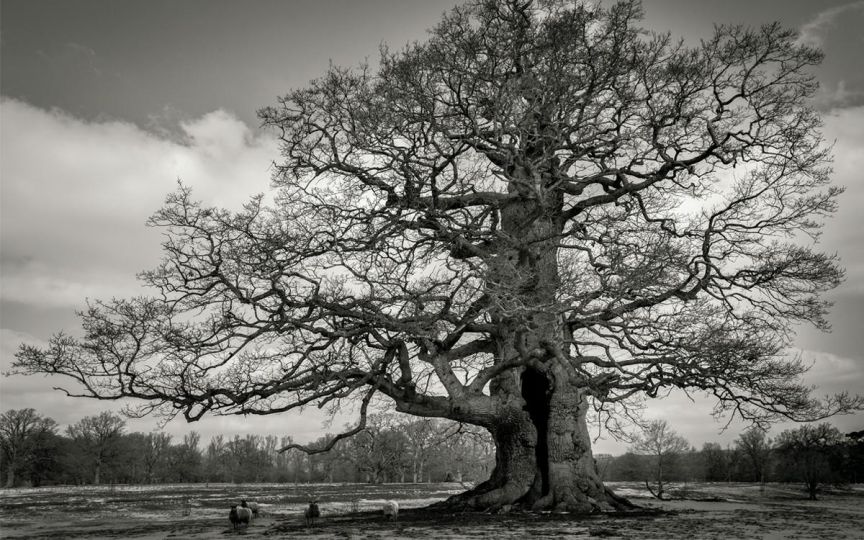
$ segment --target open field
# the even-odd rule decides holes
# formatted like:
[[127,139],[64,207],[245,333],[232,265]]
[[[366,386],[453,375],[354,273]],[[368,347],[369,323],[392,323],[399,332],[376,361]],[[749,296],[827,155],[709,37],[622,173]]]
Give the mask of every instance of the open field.
[[[135,538],[144,540],[171,538],[196,539],[241,537],[251,539],[282,537],[316,539],[336,538],[473,539],[571,538],[696,539],[860,539],[864,530],[864,486],[828,491],[817,501],[809,501],[797,486],[770,485],[764,494],[753,484],[690,484],[676,492],[680,499],[660,502],[646,498],[647,493],[639,485],[620,483],[612,486],[636,503],[657,512],[577,517],[566,514],[530,513],[441,515],[420,508],[464,489],[460,484],[394,484],[376,485],[354,484],[302,485],[282,484],[222,484],[94,487],[66,487],[0,490],[0,538]],[[228,507],[242,498],[257,501],[265,514],[246,529],[233,531],[227,519]],[[321,501],[322,519],[312,530],[303,525],[302,510],[311,496]],[[398,522],[386,522],[377,510],[384,499],[398,500],[402,508]]]

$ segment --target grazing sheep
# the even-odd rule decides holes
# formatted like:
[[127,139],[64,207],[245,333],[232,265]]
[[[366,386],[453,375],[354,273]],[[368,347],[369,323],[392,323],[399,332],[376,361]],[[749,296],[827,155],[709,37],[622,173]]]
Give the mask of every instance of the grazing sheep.
[[396,520],[398,516],[399,506],[397,502],[391,500],[385,502],[382,507],[383,512],[384,516],[392,520]]
[[309,505],[304,511],[305,523],[307,527],[315,525],[315,519],[320,517],[320,510],[317,501],[312,501]]
[[246,500],[241,500],[241,507],[250,509],[252,513],[252,517],[255,518],[259,517],[259,507],[258,503],[254,502],[248,502],[248,504]]
[[247,526],[251,520],[252,511],[247,508],[239,507],[236,505],[232,505],[229,514],[229,519],[232,524],[232,526],[235,530],[241,524]]

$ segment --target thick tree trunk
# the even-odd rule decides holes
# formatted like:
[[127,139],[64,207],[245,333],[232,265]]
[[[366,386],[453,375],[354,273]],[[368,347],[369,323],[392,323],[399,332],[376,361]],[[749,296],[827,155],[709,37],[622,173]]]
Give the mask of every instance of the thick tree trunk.
[[[546,430],[547,444],[538,446],[540,460],[538,464],[541,472],[546,467],[548,478],[544,483],[542,497],[534,503],[534,508],[548,508],[580,512],[611,511],[619,508],[624,504],[621,499],[610,495],[600,479],[593,456],[586,420],[588,402],[578,389],[559,373],[558,383],[549,398],[549,409]],[[546,452],[548,462],[543,464],[542,451]],[[542,425],[535,419],[535,425]]]
[[568,359],[568,340],[558,308],[560,277],[558,271],[558,242],[563,229],[561,214],[563,194],[547,186],[554,184],[554,174],[536,169],[529,163],[512,165],[509,191],[525,195],[517,202],[510,202],[501,208],[501,227],[506,235],[488,269],[487,290],[493,305],[489,315],[499,330],[496,336],[496,363],[521,358],[527,366],[505,372],[490,382],[490,394],[497,405],[492,420],[476,423],[489,429],[496,443],[496,465],[489,480],[443,504],[494,510],[513,505],[534,510],[546,509],[584,513],[632,508],[631,504],[605,488],[599,476],[592,454],[586,419],[588,404],[584,383],[574,371]]
[[499,420],[490,430],[496,444],[496,465],[489,480],[466,492],[445,501],[444,506],[465,506],[476,509],[495,510],[514,506],[534,510],[549,510],[588,513],[606,511],[619,511],[634,508],[627,500],[617,496],[603,485],[593,458],[586,420],[587,402],[577,389],[564,380],[551,389],[543,375],[529,368],[522,376],[523,395],[522,406],[508,408],[499,414]]

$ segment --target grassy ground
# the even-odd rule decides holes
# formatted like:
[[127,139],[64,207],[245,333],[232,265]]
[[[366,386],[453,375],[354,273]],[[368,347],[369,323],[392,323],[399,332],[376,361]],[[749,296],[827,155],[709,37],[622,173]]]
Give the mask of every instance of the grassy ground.
[[[171,538],[196,539],[241,537],[251,539],[282,537],[314,539],[346,538],[461,539],[585,538],[682,539],[860,539],[864,530],[864,486],[825,492],[819,501],[809,501],[797,486],[770,485],[764,494],[751,484],[693,484],[678,487],[677,499],[663,502],[647,498],[645,490],[634,484],[615,484],[613,488],[647,510],[636,513],[582,517],[565,514],[515,512],[494,515],[483,513],[442,514],[425,511],[422,507],[464,489],[457,484],[322,485],[208,485],[145,486],[85,488],[76,487],[0,490],[0,538],[136,538],[145,540]],[[243,498],[258,502],[265,514],[245,529],[234,531],[227,520],[228,508]],[[314,528],[305,527],[301,512],[310,498],[319,499],[323,516]],[[397,522],[386,521],[378,510],[385,499],[398,500],[402,508]]]

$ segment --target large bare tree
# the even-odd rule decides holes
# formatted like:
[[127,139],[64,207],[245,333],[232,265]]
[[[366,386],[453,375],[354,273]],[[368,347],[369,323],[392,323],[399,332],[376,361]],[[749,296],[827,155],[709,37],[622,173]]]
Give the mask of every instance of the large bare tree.
[[332,69],[259,114],[282,142],[272,198],[255,197],[239,213],[204,206],[183,186],[151,220],[166,231],[165,262],[142,278],[157,291],[156,297],[93,303],[83,315],[85,337],[56,336],[46,348],[22,347],[17,358],[18,371],[67,375],[84,387],[70,393],[106,399],[128,396],[147,401],[149,407],[197,421],[204,414],[274,414],[311,404],[330,406],[357,399],[362,429],[368,405],[376,394],[391,399],[397,410],[418,416],[446,418],[487,428],[497,444],[497,464],[489,480],[450,502],[478,508],[509,504],[586,511],[619,507],[625,503],[605,489],[596,472],[585,418],[593,405],[604,421],[615,421],[631,400],[677,388],[708,392],[721,411],[760,421],[776,416],[806,420],[862,406],[860,399],[846,395],[815,401],[798,378],[806,369],[799,359],[783,356],[795,324],[806,322],[825,328],[826,303],[819,296],[843,279],[834,257],[814,252],[802,242],[818,232],[819,220],[832,212],[840,189],[830,185],[830,154],[819,133],[820,116],[807,105],[817,86],[808,70],[823,57],[777,24],[753,29],[725,25],[695,47],[640,29],[640,3],[626,0],[607,9],[564,0],[477,0],[447,14],[425,42],[382,54],[378,68]]

